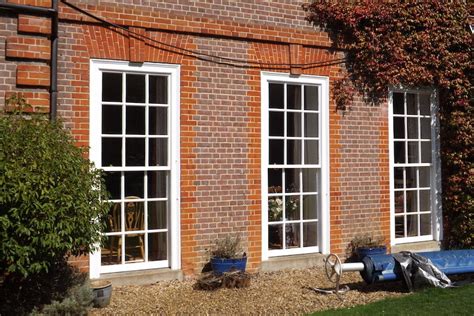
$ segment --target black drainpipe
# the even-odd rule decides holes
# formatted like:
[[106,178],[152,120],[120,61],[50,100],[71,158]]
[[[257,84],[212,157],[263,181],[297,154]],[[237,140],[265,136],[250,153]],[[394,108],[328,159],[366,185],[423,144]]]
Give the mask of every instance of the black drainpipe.
[[6,0],[0,0],[0,10],[12,11],[12,12],[45,16],[51,17],[51,43],[51,52],[50,67],[51,71],[50,76],[50,120],[56,120],[57,114],[57,68],[58,46],[58,0],[52,0],[52,8],[39,7],[6,3]]

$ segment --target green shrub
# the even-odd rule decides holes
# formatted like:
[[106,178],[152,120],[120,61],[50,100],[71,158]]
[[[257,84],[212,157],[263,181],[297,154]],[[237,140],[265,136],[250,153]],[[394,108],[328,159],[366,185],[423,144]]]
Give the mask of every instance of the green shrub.
[[32,274],[44,272],[68,255],[79,255],[89,253],[94,250],[94,245],[101,242],[101,232],[104,228],[103,220],[109,206],[104,202],[107,197],[101,174],[84,156],[84,151],[74,145],[73,139],[58,122],[50,122],[42,116],[34,115],[25,116],[17,113],[0,117],[0,275],[13,274],[26,278]]

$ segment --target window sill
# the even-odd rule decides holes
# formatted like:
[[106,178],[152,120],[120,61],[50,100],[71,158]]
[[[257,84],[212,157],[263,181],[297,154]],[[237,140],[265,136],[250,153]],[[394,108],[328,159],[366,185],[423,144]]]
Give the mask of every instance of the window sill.
[[423,242],[417,242],[394,245],[391,248],[391,252],[394,253],[405,251],[419,252],[428,251],[439,251],[441,248],[441,243],[438,241],[425,241]]
[[159,281],[172,280],[183,280],[183,274],[181,270],[172,270],[168,268],[162,268],[160,269],[156,269],[133,271],[127,272],[107,273],[101,274],[98,280],[106,280],[111,281],[114,286],[133,285],[144,285],[151,284],[155,283]]
[[323,266],[323,259],[327,256],[320,253],[311,253],[313,254],[294,255],[290,256],[272,257],[265,261],[262,261],[260,270],[263,272],[277,271],[287,269],[302,269],[309,268],[317,266]]

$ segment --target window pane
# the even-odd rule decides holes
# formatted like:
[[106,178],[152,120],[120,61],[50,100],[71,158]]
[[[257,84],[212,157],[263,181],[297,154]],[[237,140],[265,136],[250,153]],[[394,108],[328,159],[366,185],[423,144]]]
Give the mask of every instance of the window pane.
[[307,137],[318,137],[318,124],[318,114],[316,113],[305,113],[304,116],[304,136]]
[[318,96],[318,87],[316,86],[304,86],[304,94],[305,92],[304,99],[304,109],[307,110],[312,110],[317,111],[318,109],[318,101],[319,103]]
[[318,141],[316,140],[306,140],[304,141],[305,151],[304,164],[318,164],[319,162],[319,154]]
[[110,195],[109,199],[120,199],[121,197],[121,172],[105,172],[105,177],[104,175],[105,180],[106,188]]
[[407,215],[406,219],[407,221],[407,237],[419,236],[418,235],[418,215]]
[[404,191],[396,191],[394,192],[395,198],[395,213],[404,213]]
[[421,236],[426,235],[431,235],[431,214],[421,214],[420,217],[420,234]]
[[110,208],[107,219],[107,227],[106,232],[120,232],[121,230],[121,203],[110,203]]
[[269,140],[269,164],[283,164],[284,160],[284,140]]
[[126,166],[145,166],[145,138],[126,138]]
[[167,166],[168,164],[168,139],[156,138],[152,138],[154,139],[149,139],[149,166]]
[[122,150],[122,138],[107,138],[103,137],[102,140],[102,167],[117,166],[121,166],[122,162],[121,156]]
[[405,163],[405,142],[394,142],[394,159],[395,163]]
[[142,172],[124,172],[125,180],[125,198],[136,197],[143,198],[144,196],[144,173]]
[[421,129],[421,138],[424,139],[430,139],[431,137],[431,122],[430,118],[422,118],[420,119]]
[[122,107],[114,105],[102,105],[102,134],[122,134]]
[[431,160],[432,154],[431,142],[421,142],[421,162],[424,163],[431,163],[432,159]]
[[285,244],[287,249],[290,248],[295,248],[300,247],[300,223],[295,223],[293,224],[286,224],[285,227],[286,236],[286,240]]
[[405,137],[405,122],[403,117],[394,117],[394,127],[393,125],[394,138],[399,139],[404,139]]
[[120,264],[121,262],[120,252],[119,250],[121,237],[119,236],[107,236],[105,241],[105,245],[101,248],[101,265],[103,265]]
[[411,139],[418,139],[418,118],[407,117],[407,128],[408,138]]
[[406,168],[406,188],[415,188],[417,187],[416,170],[418,168],[414,168]]
[[144,234],[134,234],[132,235],[126,235],[125,240],[125,259],[126,263],[143,262],[144,260],[144,248],[145,250],[144,241]]
[[287,108],[290,109],[301,109],[301,86],[299,85],[288,84],[287,87]]
[[419,114],[417,112],[416,95],[414,94],[408,93],[407,96],[407,114],[411,115],[415,115]]
[[408,142],[408,163],[418,163],[419,161],[419,142]]
[[428,94],[421,94],[419,95],[420,109],[420,115],[430,115],[430,95]]
[[145,103],[145,75],[137,74],[126,74],[126,102],[135,103]]
[[283,199],[280,195],[279,197],[270,197],[268,200],[268,219],[270,222],[275,221],[282,221],[283,217],[283,207],[284,209],[283,203]]
[[394,179],[395,185],[394,183],[395,188],[403,188],[404,186],[403,172],[404,168],[394,168]]
[[417,212],[418,208],[417,207],[417,192],[416,190],[412,190],[410,191],[406,191],[406,207],[405,209],[407,213],[413,212]]
[[167,180],[168,172],[166,171],[151,171],[147,173],[148,177],[148,198],[166,198],[167,196]]
[[287,112],[287,136],[292,137],[300,137],[301,135],[301,113],[299,113]]
[[269,135],[272,136],[284,136],[284,112],[274,112],[270,111],[269,114]]
[[270,83],[269,86],[269,106],[270,108],[274,108],[283,109],[284,107],[284,85],[282,84]]
[[317,246],[317,222],[313,222],[309,223],[303,223],[303,247],[306,247]]
[[151,201],[153,202],[148,202],[148,229],[166,229],[167,227],[167,201]]
[[316,219],[318,218],[317,213],[318,208],[317,205],[317,195],[304,195],[303,198],[303,219]]
[[126,134],[136,134],[141,135],[145,134],[145,107],[127,106],[126,109]]
[[149,103],[167,104],[168,102],[168,92],[167,77],[163,76],[154,76],[150,75],[149,78]]
[[301,158],[301,140],[287,140],[287,164],[300,164],[302,163]]
[[300,192],[300,169],[285,169],[285,192]]
[[149,134],[152,135],[166,135],[168,134],[167,129],[167,108],[163,107],[149,107]]
[[317,192],[317,169],[302,169],[303,179],[303,192]]
[[269,169],[268,172],[268,193],[281,193],[282,191],[282,169]]
[[405,237],[404,230],[404,216],[396,216],[395,219],[395,232],[396,238],[401,238]]
[[393,113],[396,114],[404,114],[404,94],[402,93],[393,93]]
[[283,230],[282,232],[283,225],[269,225],[268,228],[268,248],[271,249],[283,249]]
[[159,233],[152,233],[148,234],[148,260],[151,261],[166,260],[167,258],[167,233],[165,232],[161,232]]
[[431,211],[431,205],[430,190],[421,190],[419,191],[420,201],[420,212],[427,212]]
[[127,200],[124,202],[125,226],[125,231],[131,231],[144,230],[144,202],[135,201],[131,200]]
[[107,73],[103,72],[102,75],[102,101],[109,102],[122,102],[122,73]]
[[429,188],[430,186],[430,167],[420,167],[419,170],[419,187],[422,188]]
[[285,218],[288,220],[300,220],[300,196],[288,196],[286,197],[285,210]]

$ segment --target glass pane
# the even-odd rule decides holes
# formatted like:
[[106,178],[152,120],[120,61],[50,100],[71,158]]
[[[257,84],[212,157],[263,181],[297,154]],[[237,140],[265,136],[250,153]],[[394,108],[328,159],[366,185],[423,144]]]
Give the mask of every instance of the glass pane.
[[126,198],[133,197],[138,197],[143,198],[144,196],[144,173],[142,172],[124,172],[125,180],[125,196]]
[[301,158],[301,140],[287,140],[287,164],[300,164],[302,163]]
[[283,241],[283,233],[282,229],[283,225],[269,225],[268,228],[268,248],[271,249],[283,249],[283,244],[282,239]]
[[301,109],[301,86],[299,85],[288,84],[287,87],[287,108],[290,109]]
[[269,114],[269,135],[272,136],[284,136],[284,112],[274,112],[270,111]]
[[407,117],[407,128],[408,138],[411,139],[418,139],[418,118]]
[[420,234],[421,236],[426,235],[431,235],[431,214],[421,214],[420,217]]
[[122,138],[102,138],[102,167],[117,166],[122,166]]
[[419,142],[408,142],[408,162],[411,163],[418,163],[419,161]]
[[304,86],[304,109],[307,110],[312,110],[317,111],[318,109],[318,87],[316,86]]
[[148,260],[151,261],[166,260],[167,258],[167,233],[165,232],[161,232],[159,233],[152,233],[148,234]]
[[404,234],[404,216],[396,216],[395,219],[395,232],[396,238],[401,238],[405,237]]
[[132,134],[145,135],[145,107],[135,106],[126,106],[126,134]]
[[168,92],[167,77],[165,76],[154,76],[150,75],[149,78],[149,103],[167,104],[168,102]]
[[120,264],[121,262],[121,258],[120,256],[121,250],[118,250],[122,247],[120,242],[121,238],[120,236],[107,236],[105,241],[105,245],[101,248],[101,265],[105,265]]
[[283,217],[283,201],[282,197],[270,197],[268,200],[268,219],[270,222],[275,221],[282,221]]
[[393,93],[393,113],[396,114],[404,114],[404,94],[402,93]]
[[285,210],[285,218],[288,220],[300,220],[300,197],[298,196],[288,196],[286,197]]
[[430,167],[420,167],[419,170],[419,187],[422,188],[429,188],[430,186]]
[[299,113],[287,112],[287,136],[292,137],[300,137],[301,135],[301,113]]
[[317,213],[318,209],[317,204],[317,195],[304,195],[303,198],[303,219],[317,219],[318,217]]
[[282,84],[270,83],[269,86],[269,106],[270,108],[274,108],[283,109],[284,107],[284,85]]
[[407,215],[406,219],[407,221],[407,237],[419,236],[418,235],[418,215]]
[[416,176],[417,178],[416,172],[416,168],[412,167],[414,168],[406,168],[406,188],[415,188],[417,187],[417,183]]
[[111,203],[110,205],[110,209],[107,218],[107,225],[106,232],[120,232],[121,230],[121,203]]
[[151,138],[153,139],[149,139],[149,166],[167,166],[168,164],[168,139],[164,138]]
[[102,105],[102,134],[122,134],[122,107],[114,105]]
[[294,223],[292,224],[287,224],[285,225],[286,233],[286,240],[285,244],[287,249],[289,248],[293,248],[300,247],[300,223]]
[[148,202],[148,229],[166,229],[167,227],[167,201],[151,201],[153,202]]
[[122,73],[102,73],[102,101],[109,102],[122,102]]
[[268,193],[281,193],[282,191],[282,169],[269,169],[268,172]]
[[306,140],[304,141],[305,151],[304,160],[304,164],[318,164],[319,162],[319,154],[318,141],[316,140]]
[[431,137],[431,119],[429,118],[422,118],[420,119],[421,129],[421,138],[424,139],[430,139]]
[[397,188],[402,188],[404,187],[403,183],[403,168],[394,168],[394,187]]
[[417,115],[417,109],[416,98],[416,94],[407,93],[407,114],[412,115]]
[[419,191],[420,205],[420,212],[427,212],[431,211],[431,205],[430,190],[421,190]]
[[[144,202],[135,201],[131,200],[127,200],[124,202],[125,226],[125,231],[133,231],[144,230]],[[128,196],[127,199],[131,199]]]
[[300,169],[285,169],[285,192],[289,193],[294,192],[300,192]]
[[420,109],[420,115],[430,115],[430,95],[428,94],[421,94],[419,95]]
[[306,247],[317,246],[317,222],[313,222],[309,223],[303,223],[303,247]]
[[404,211],[404,191],[396,191],[394,192],[395,198],[395,213],[403,213]]
[[126,166],[145,166],[145,138],[126,138]]
[[152,135],[166,135],[168,134],[167,129],[167,111],[168,109],[164,107],[149,107],[149,134]]
[[302,169],[303,177],[303,192],[317,192],[317,179],[318,181],[317,174],[317,169]]
[[431,142],[427,141],[429,142],[421,142],[421,162],[424,163],[431,163],[432,159],[431,160],[432,154]]
[[109,198],[112,199],[120,199],[121,197],[121,172],[105,172],[104,176],[105,180],[106,188],[110,195]]
[[405,163],[405,142],[394,142],[394,162],[397,163]]
[[284,162],[284,140],[269,140],[269,164],[283,164]]
[[148,198],[166,198],[167,196],[167,171],[151,171],[147,173],[148,175]]
[[418,208],[417,207],[417,192],[416,190],[412,190],[410,191],[406,191],[406,207],[405,209],[407,213],[416,212],[417,212]]
[[140,262],[144,262],[144,253],[145,249],[144,242],[144,234],[132,234],[125,236],[125,259],[126,263]]
[[304,116],[304,136],[307,137],[318,137],[318,125],[318,114],[316,113],[305,113]]
[[135,74],[126,74],[126,102],[135,103],[145,103],[145,75]]
[[394,137],[396,139],[404,139],[405,137],[405,125],[404,127],[405,122],[403,117],[394,117],[394,127],[393,125]]

